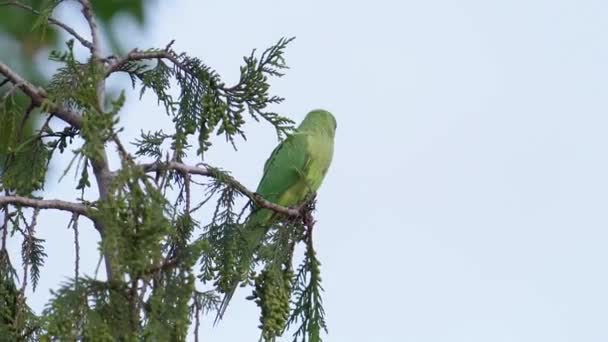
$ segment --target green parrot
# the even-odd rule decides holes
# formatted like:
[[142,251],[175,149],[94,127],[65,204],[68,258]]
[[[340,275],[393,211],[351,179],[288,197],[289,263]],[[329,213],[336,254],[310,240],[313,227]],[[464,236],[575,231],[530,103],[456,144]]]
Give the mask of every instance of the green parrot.
[[[308,113],[297,129],[276,147],[264,165],[263,176],[257,188],[256,192],[265,199],[285,207],[296,207],[312,197],[321,185],[331,163],[333,155],[334,139],[337,124],[335,118],[330,112],[323,110],[314,110]],[[276,221],[278,214],[270,209],[256,208],[250,216],[243,231],[252,248],[244,252],[241,264],[241,268],[248,269],[255,252],[262,242],[272,223]],[[238,283],[234,283],[226,293],[215,321],[221,318],[227,306],[237,287]]]

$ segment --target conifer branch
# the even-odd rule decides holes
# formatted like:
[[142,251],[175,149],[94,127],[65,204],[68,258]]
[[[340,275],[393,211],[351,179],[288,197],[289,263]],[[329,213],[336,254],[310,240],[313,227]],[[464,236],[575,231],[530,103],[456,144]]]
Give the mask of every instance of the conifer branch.
[[214,178],[228,184],[247,197],[260,207],[272,210],[276,212],[287,216],[296,218],[302,216],[302,208],[291,208],[282,206],[269,201],[265,199],[260,195],[248,189],[234,178],[226,174],[219,175],[217,171],[209,167],[190,166],[176,161],[171,161],[169,162],[158,162],[139,165],[141,166],[145,172],[156,172],[164,170],[174,170],[183,173],[198,175]]
[[130,62],[155,59],[167,59],[182,69],[187,70],[180,62],[170,48],[173,42],[173,40],[164,50],[146,51],[141,51],[136,48],[131,51],[125,56],[116,60],[112,63],[110,65],[106,74],[106,77],[110,76],[112,73],[116,72],[121,71],[124,66]]
[[173,39],[163,50],[141,51],[136,48],[130,51],[127,55],[122,58],[117,59],[112,63],[110,65],[106,73],[106,78],[115,72],[123,71],[123,69],[128,63],[146,60],[159,59],[165,59],[171,62],[178,68],[189,74],[194,78],[198,78],[198,75],[194,74],[190,68],[189,68],[181,62],[177,53],[170,47],[175,43]]
[[25,291],[27,287],[28,281],[28,268],[32,260],[30,260],[31,251],[33,243],[33,239],[34,231],[37,221],[37,217],[41,208],[36,208],[33,215],[32,220],[30,224],[26,226],[26,233],[24,244],[25,248],[24,252],[23,268],[22,285],[21,283],[20,295],[25,298]]
[[12,195],[14,196],[0,196],[0,206],[13,205],[18,205],[38,209],[55,209],[81,215],[93,220],[87,211],[87,207],[83,204],[77,203],[54,199],[50,200],[46,200]]
[[[61,28],[77,40],[84,46],[90,50],[93,51],[93,44],[89,41],[80,35],[72,28],[66,24],[58,20],[49,17],[48,22]],[[7,1],[0,3],[0,7],[5,6],[14,6],[28,11],[38,16],[42,15],[40,12],[34,9],[30,6],[22,3],[18,1],[13,0],[11,1]]]
[[[41,106],[46,99],[47,101],[46,92],[42,89],[40,89],[24,79],[17,73],[5,64],[0,61],[0,73],[8,79],[12,84],[17,86],[21,91],[31,99],[33,104],[37,106]],[[66,108],[56,105],[52,105],[49,111],[52,114],[61,119],[68,124],[77,128],[82,127],[82,117],[77,113]]]

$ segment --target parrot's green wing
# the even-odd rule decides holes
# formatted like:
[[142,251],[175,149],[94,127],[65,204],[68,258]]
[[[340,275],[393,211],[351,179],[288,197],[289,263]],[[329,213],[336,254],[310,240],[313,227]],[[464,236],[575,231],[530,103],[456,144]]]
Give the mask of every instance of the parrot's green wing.
[[[289,207],[298,204],[306,194],[301,191],[302,185],[310,157],[309,152],[308,143],[309,139],[308,134],[296,132],[283,141],[273,152],[265,164],[263,176],[256,191],[261,196],[270,202]],[[244,235],[255,244],[255,243],[262,239],[268,227],[272,223],[274,212],[268,209],[258,208],[250,217],[244,230]]]
[[285,206],[292,205],[296,203],[284,203],[281,197],[301,181],[302,175],[306,172],[306,168],[309,157],[308,140],[308,135],[305,133],[296,132],[283,141],[273,152],[265,164],[263,176],[256,191],[259,194],[268,201]]

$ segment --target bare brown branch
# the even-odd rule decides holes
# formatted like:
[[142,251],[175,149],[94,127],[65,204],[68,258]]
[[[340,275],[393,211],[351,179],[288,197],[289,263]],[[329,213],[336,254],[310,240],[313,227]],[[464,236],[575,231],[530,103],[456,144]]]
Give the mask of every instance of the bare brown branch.
[[107,70],[106,77],[115,72],[121,71],[124,66],[129,62],[145,60],[158,59],[167,59],[177,65],[181,65],[173,53],[172,53],[167,49],[159,51],[151,51],[145,52],[134,49],[125,56],[114,61]]
[[176,170],[178,172],[204,176],[214,178],[231,185],[244,195],[254,202],[257,206],[275,211],[276,212],[291,217],[301,217],[302,212],[301,208],[291,208],[282,206],[269,201],[265,199],[259,194],[249,190],[245,186],[229,175],[222,174],[221,177],[213,169],[206,167],[191,166],[178,162],[170,161],[168,162],[159,162],[139,165],[141,166],[145,172],[156,172],[166,170]]
[[[121,71],[127,63],[137,61],[157,59],[165,59],[171,61],[176,66],[186,72],[192,74],[191,70],[185,67],[179,60],[175,52],[171,48],[174,41],[171,41],[164,50],[154,51],[141,51],[137,49],[134,49],[122,58],[117,59],[112,63],[110,65],[106,73],[106,77],[110,76],[112,73]],[[197,75],[192,75],[193,77],[197,77]]]
[[52,200],[47,200],[18,196],[0,196],[0,206],[11,205],[19,205],[21,206],[39,209],[55,209],[74,213],[91,218],[87,211],[87,207],[83,204],[54,199]]
[[93,13],[91,4],[89,0],[78,0],[82,6],[82,12],[88,22],[91,33],[92,41],[91,52],[94,58],[101,61],[100,49],[99,32],[97,24]]

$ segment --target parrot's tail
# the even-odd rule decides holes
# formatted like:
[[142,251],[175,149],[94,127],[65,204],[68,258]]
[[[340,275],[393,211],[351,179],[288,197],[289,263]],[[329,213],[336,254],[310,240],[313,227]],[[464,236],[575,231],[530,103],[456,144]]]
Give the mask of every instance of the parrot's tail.
[[233,278],[235,279],[225,292],[224,297],[219,307],[214,323],[215,326],[222,318],[239,284],[247,278],[249,271],[255,255],[260,246],[263,241],[268,229],[272,222],[273,212],[267,209],[258,209],[251,215],[242,230],[242,236],[244,243],[244,247],[239,252],[236,263],[236,269],[242,273],[239,277]]

